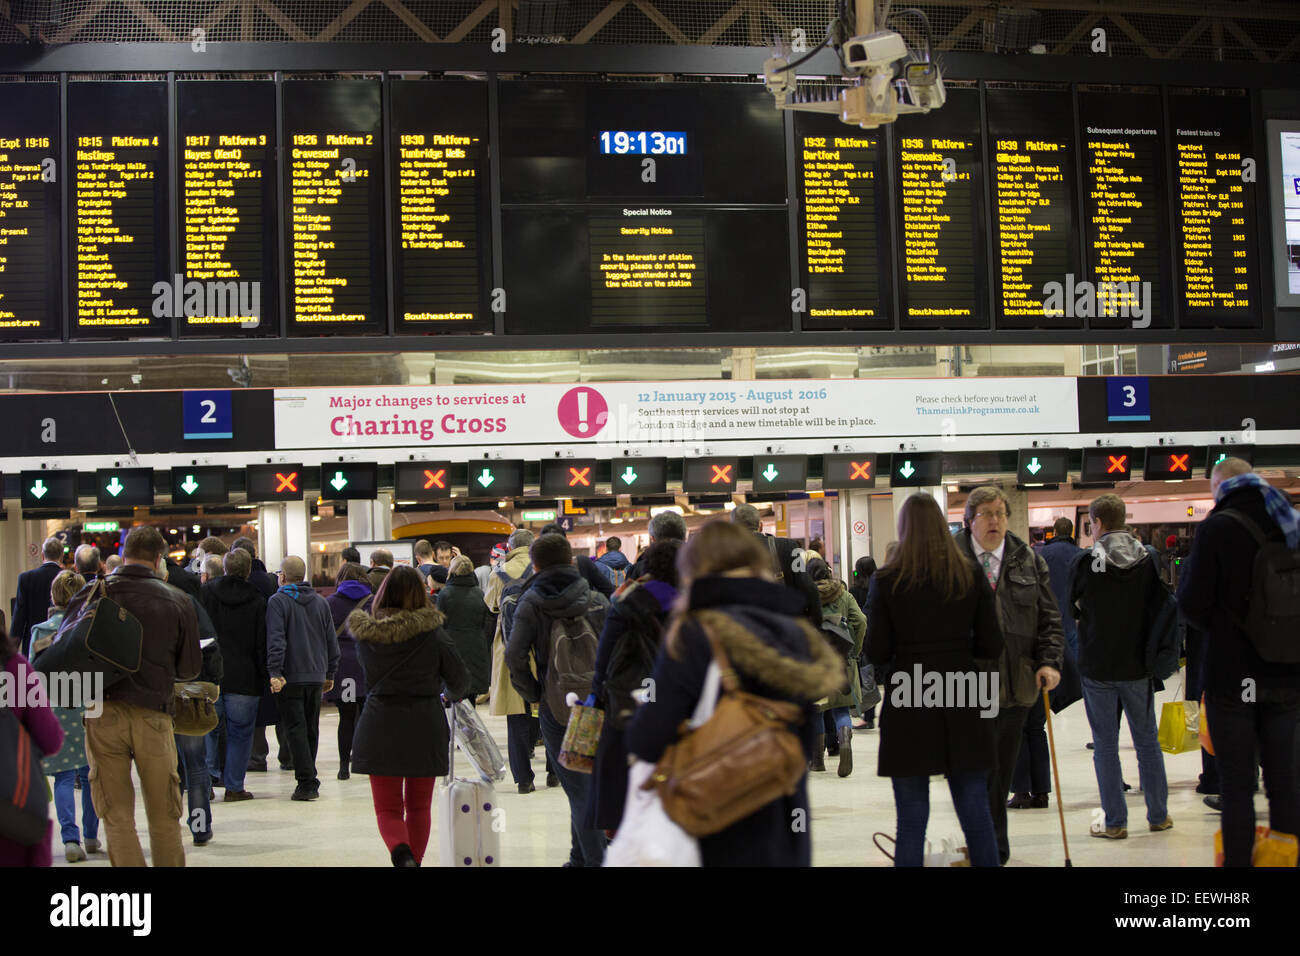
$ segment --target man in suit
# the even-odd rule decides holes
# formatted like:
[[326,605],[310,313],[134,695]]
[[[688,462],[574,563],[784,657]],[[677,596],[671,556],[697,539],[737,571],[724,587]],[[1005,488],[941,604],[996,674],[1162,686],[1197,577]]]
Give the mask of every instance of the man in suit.
[[44,561],[40,567],[19,574],[12,633],[24,655],[30,656],[29,640],[31,627],[46,620],[51,604],[50,591],[53,580],[62,569],[60,561],[64,553],[64,543],[56,537],[49,537],[44,541],[42,549]]

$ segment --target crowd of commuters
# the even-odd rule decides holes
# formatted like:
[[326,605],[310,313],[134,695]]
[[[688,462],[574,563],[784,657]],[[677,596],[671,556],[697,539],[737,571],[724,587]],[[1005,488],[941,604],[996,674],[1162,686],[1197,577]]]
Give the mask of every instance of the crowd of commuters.
[[[1300,826],[1295,743],[1300,709],[1300,666],[1273,661],[1248,610],[1273,541],[1293,552],[1300,544],[1300,525],[1289,500],[1236,458],[1213,469],[1214,511],[1198,530],[1176,598],[1155,554],[1127,530],[1125,501],[1106,493],[1090,504],[1093,548],[1079,548],[1071,521],[1060,519],[1040,552],[1009,530],[1010,503],[1001,489],[985,485],[968,494],[963,530],[952,535],[939,503],[924,493],[906,499],[884,565],[864,557],[842,582],[818,549],[762,532],[758,510],[744,504],[689,534],[682,516],[667,511],[649,522],[650,545],[631,562],[615,536],[595,559],[576,554],[559,526],[516,530],[480,568],[447,542],[420,541],[411,567],[378,548],[366,568],[350,548],[327,599],[306,583],[306,562],[290,555],[269,575],[249,540],[201,542],[191,570],[170,561],[158,531],[138,526],[127,536],[119,564],[101,567],[96,548],[78,548],[67,571],[61,541],[46,541],[43,565],[21,576],[12,630],[0,646],[4,667],[13,673],[51,646],[101,586],[144,626],[142,668],[106,690],[100,714],[30,699],[15,710],[45,757],[66,859],[74,863],[106,847],[113,865],[144,865],[135,825],[134,769],[147,816],[154,865],[183,865],[182,793],[189,795],[189,828],[196,846],[213,839],[211,796],[222,785],[225,803],[253,799],[245,774],[265,769],[265,725],[276,725],[281,764],[295,773],[294,801],[318,800],[317,753],[322,698],[338,707],[339,780],[368,775],[378,832],[395,866],[420,866],[430,839],[435,780],[448,774],[448,703],[483,703],[506,720],[509,769],[520,795],[533,792],[535,747],[545,751],[548,786],[561,786],[569,806],[569,866],[599,866],[624,817],[629,763],[663,758],[709,691],[710,661],[726,662],[724,692],[755,695],[783,708],[806,763],[791,791],[697,842],[703,865],[809,865],[812,853],[807,777],[836,755],[841,778],[853,772],[853,729],[874,727],[880,700],[878,775],[890,779],[896,806],[895,865],[923,863],[931,777],[945,775],[973,866],[1003,866],[1011,856],[1007,811],[1047,806],[1051,786],[1044,736],[1044,696],[1056,710],[1083,699],[1104,819],[1089,831],[1098,838],[1125,839],[1129,825],[1118,751],[1122,715],[1131,731],[1150,831],[1170,830],[1167,779],[1156,728],[1155,694],[1177,669],[1184,638],[1197,643],[1187,678],[1204,688],[1218,775],[1200,782],[1221,792],[1225,865],[1251,865],[1256,764],[1263,770],[1271,828],[1290,834]],[[219,727],[202,738],[172,733],[173,685],[197,678],[220,684]],[[589,774],[560,760],[571,702],[583,700],[606,714]],[[0,865],[49,865],[52,839],[32,848],[0,840]]]

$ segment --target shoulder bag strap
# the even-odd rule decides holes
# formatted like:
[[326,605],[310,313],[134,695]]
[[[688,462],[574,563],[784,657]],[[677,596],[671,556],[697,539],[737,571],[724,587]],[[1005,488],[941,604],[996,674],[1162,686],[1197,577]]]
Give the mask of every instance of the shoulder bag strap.
[[[354,606],[353,611],[358,610],[365,611],[369,606],[373,600],[373,593],[365,597]],[[336,628],[336,637],[342,637],[347,625],[347,614]]]
[[1260,547],[1263,547],[1266,542],[1266,536],[1255,521],[1247,516],[1233,509],[1228,509],[1223,512],[1224,515],[1231,518],[1247,529]]

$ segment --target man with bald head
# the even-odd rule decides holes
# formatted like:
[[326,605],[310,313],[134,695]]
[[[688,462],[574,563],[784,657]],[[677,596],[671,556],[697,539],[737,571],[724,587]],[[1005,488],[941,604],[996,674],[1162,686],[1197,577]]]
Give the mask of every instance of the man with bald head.
[[1254,759],[1258,752],[1269,803],[1270,828],[1290,834],[1300,833],[1300,805],[1294,747],[1300,708],[1300,665],[1264,660],[1244,626],[1255,581],[1257,555],[1265,543],[1282,542],[1294,552],[1300,545],[1300,523],[1287,495],[1271,486],[1241,458],[1228,458],[1214,466],[1210,479],[1216,507],[1198,528],[1178,591],[1179,604],[1189,623],[1207,634],[1204,682],[1207,719],[1211,730],[1220,777],[1224,866],[1250,866],[1255,836]]
[[320,785],[315,764],[318,746],[321,694],[331,689],[340,654],[337,638],[328,604],[305,581],[306,563],[300,556],[288,556],[283,561],[278,576],[279,589],[269,600],[267,610],[267,668],[285,739],[292,753],[297,785],[290,799],[309,802],[318,798]]
[[92,583],[101,573],[100,553],[98,547],[92,544],[82,544],[74,551],[74,567],[77,573],[83,577],[87,583]]

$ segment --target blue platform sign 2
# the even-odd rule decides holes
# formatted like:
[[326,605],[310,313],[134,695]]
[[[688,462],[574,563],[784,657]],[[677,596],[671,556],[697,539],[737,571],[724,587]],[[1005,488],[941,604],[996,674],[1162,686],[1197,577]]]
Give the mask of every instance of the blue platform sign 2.
[[233,437],[233,420],[230,390],[188,390],[183,393],[184,429],[183,438],[188,439],[228,439]]
[[1150,421],[1150,406],[1148,382],[1147,377],[1112,377],[1107,379],[1107,401],[1108,421]]

